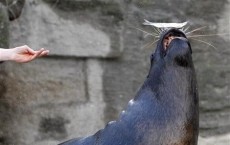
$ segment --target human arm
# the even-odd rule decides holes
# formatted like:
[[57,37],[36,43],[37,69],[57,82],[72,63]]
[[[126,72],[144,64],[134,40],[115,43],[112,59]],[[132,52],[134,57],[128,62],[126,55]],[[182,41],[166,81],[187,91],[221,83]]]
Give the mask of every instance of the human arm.
[[14,61],[20,63],[24,63],[29,62],[39,57],[41,57],[47,55],[48,55],[49,51],[50,50],[46,50],[43,48],[39,49],[41,50],[36,51],[32,49],[26,45],[22,46],[9,49],[4,49],[0,48],[0,61]]

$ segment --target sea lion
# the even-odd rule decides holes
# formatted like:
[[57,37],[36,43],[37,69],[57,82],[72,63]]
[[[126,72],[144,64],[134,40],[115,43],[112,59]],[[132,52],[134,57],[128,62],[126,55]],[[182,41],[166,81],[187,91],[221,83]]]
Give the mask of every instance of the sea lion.
[[170,28],[161,33],[155,52],[151,56],[151,66],[147,77],[143,85],[139,90],[134,98],[128,104],[126,110],[121,113],[118,119],[107,124],[105,128],[99,131],[93,135],[85,138],[75,139],[65,142],[59,145],[197,145],[199,123],[198,100],[198,95],[195,72],[192,57],[192,50],[189,42],[184,32],[176,28]]

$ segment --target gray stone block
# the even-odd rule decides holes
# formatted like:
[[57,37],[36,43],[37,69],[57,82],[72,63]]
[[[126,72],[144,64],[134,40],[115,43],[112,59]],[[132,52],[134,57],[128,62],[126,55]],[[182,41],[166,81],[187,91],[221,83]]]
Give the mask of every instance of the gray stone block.
[[5,64],[6,66],[6,70],[8,73],[5,83],[7,90],[4,96],[11,102],[13,106],[18,106],[23,105],[29,106],[52,105],[57,105],[61,103],[69,104],[70,103],[83,103],[87,101],[86,77],[84,70],[84,61],[80,60],[75,60],[69,59],[65,60],[49,59],[40,59],[30,63],[21,65],[20,64],[10,63]]
[[[121,44],[120,40],[119,31],[112,29],[106,32],[98,23],[98,16],[96,12],[93,16],[92,24],[90,21],[86,22],[85,20],[86,18],[91,19],[88,12],[83,13],[78,11],[73,14],[68,15],[65,11],[60,10],[52,8],[52,5],[49,5],[41,1],[30,0],[25,6],[24,11],[20,19],[12,25],[13,30],[20,33],[12,33],[12,42],[18,41],[16,43],[12,43],[12,45],[17,45],[25,43],[34,48],[44,47],[50,50],[50,56],[59,56],[90,57],[114,57],[118,56],[121,52]],[[21,33],[22,30],[26,31]]]
[[80,59],[66,59],[62,60],[58,59],[40,59],[30,63],[21,65],[13,63],[5,63],[4,65],[8,74],[4,79],[4,84],[7,89],[4,95],[5,103],[8,107],[5,108],[5,112],[0,112],[0,116],[9,115],[9,118],[2,117],[6,122],[1,124],[4,133],[0,132],[0,135],[7,139],[7,143],[20,145],[41,144],[51,144],[63,141],[69,138],[79,137],[92,134],[99,128],[102,128],[104,124],[103,118],[104,108],[102,80],[103,71],[101,67],[100,62],[94,59],[85,61]]
[[221,135],[209,137],[203,138],[205,137],[199,137],[199,140],[198,144],[201,145],[228,145],[230,142],[230,134],[223,134],[225,135]]
[[4,48],[7,47],[5,48],[9,47],[9,31],[8,27],[9,25],[9,21],[7,12],[7,8],[5,8],[5,6],[0,3],[0,27],[1,25],[0,30],[0,48]]

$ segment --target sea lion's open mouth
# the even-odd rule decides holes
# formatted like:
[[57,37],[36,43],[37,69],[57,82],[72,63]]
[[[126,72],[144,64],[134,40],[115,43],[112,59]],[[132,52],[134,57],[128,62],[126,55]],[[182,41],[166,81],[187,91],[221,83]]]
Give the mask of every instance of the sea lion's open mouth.
[[163,41],[164,49],[167,50],[169,46],[173,39],[178,38],[186,38],[187,39],[184,33],[180,31],[177,31],[173,30],[171,31],[164,36]]

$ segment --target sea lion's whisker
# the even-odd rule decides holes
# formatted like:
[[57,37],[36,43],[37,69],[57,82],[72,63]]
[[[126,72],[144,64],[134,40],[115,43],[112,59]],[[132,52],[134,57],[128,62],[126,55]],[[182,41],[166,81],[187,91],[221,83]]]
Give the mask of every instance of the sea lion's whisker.
[[148,48],[149,47],[156,43],[159,39],[156,39],[155,41],[155,38],[153,42],[148,43],[141,48],[142,49]]
[[187,33],[186,30],[187,32],[190,27],[188,26],[186,29],[184,26],[183,31],[185,33]]
[[200,27],[195,29],[191,31],[186,33],[186,35],[188,35],[192,33],[200,30],[206,27],[207,26],[202,26],[204,27]]
[[156,33],[153,33],[155,32],[150,33],[142,29],[136,27],[130,26],[130,27],[138,30],[143,32],[144,33],[148,35],[150,35],[154,37],[158,37],[160,35]]
[[206,44],[212,47],[213,48],[215,48],[213,49],[217,51],[217,48],[211,44],[205,41],[196,39],[194,38],[190,38],[193,40],[201,42]]
[[188,36],[188,38],[199,37],[205,37],[216,36],[229,35],[230,35],[229,33],[225,33],[221,34],[214,34],[200,35],[196,35]]
[[167,31],[165,30],[169,30],[166,28],[162,28],[162,32]]
[[161,32],[161,33],[165,31],[165,28],[159,28]]
[[179,29],[184,32],[184,28]]
[[158,28],[153,27],[153,29],[154,29],[156,34],[159,36],[161,33],[158,29]]
[[[150,35],[154,37],[155,37],[159,36],[155,33],[153,33],[153,34],[141,29],[137,28],[135,29],[139,30],[148,35]],[[154,36],[154,34],[155,34],[155,35]]]
[[159,35],[159,33],[155,27],[153,27],[155,34]]
[[145,38],[149,36],[149,34],[145,34],[144,37]]

